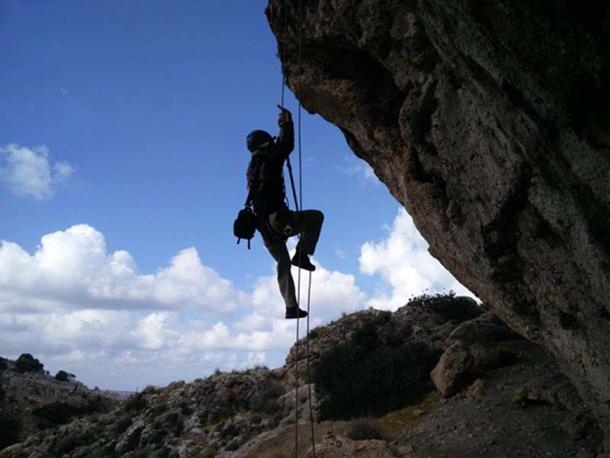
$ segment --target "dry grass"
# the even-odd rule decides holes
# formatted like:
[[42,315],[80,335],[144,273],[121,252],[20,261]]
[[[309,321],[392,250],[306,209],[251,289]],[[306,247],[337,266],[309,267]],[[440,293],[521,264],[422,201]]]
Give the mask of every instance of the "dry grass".
[[[431,392],[419,404],[408,407],[371,420],[374,425],[378,427],[383,436],[389,439],[406,429],[413,428],[422,421],[422,416],[415,413],[420,410],[431,412],[440,404],[441,396],[436,392]],[[256,445],[242,454],[240,453],[240,458],[267,458],[294,457],[294,425],[287,425],[262,434],[258,439]],[[315,425],[315,435],[317,444],[321,443],[329,431],[338,436],[342,435],[349,422],[345,421],[325,421]],[[299,440],[297,457],[302,458],[307,458],[307,452],[311,447],[311,440],[309,423],[303,421],[299,426],[298,430]]]
[[[277,429],[261,436],[257,442],[256,446],[252,448],[239,457],[248,458],[278,458],[283,456],[291,458],[294,457],[294,441],[295,427],[291,424]],[[328,431],[332,431],[335,435],[341,435],[348,422],[340,421],[335,422],[327,421],[315,425],[314,431],[317,444],[321,443]],[[304,422],[299,423],[298,434],[299,438],[298,443],[298,458],[307,458],[307,452],[311,447],[311,435],[309,423]]]
[[390,439],[397,434],[406,429],[410,429],[418,425],[422,420],[422,415],[418,415],[419,411],[432,412],[440,403],[441,397],[435,390],[426,396],[419,404],[410,406],[387,414],[376,419],[375,422],[385,437]]

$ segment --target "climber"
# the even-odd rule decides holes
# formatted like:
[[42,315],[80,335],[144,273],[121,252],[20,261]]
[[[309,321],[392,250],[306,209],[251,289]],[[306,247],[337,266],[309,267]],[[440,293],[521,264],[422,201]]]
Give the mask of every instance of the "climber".
[[[318,210],[290,211],[287,205],[283,172],[284,163],[294,148],[294,128],[291,113],[286,109],[278,105],[280,111],[278,122],[280,129],[279,136],[275,138],[265,131],[259,130],[252,131],[247,137],[247,148],[252,153],[247,172],[249,195],[257,221],[257,227],[269,252],[277,263],[277,275],[280,291],[286,306],[285,319],[301,318],[307,316],[307,312],[299,308],[295,294],[294,282],[291,273],[291,264],[309,271],[314,271],[315,267],[308,258],[313,255],[320,233],[324,217],[322,212]],[[288,237],[301,234],[294,256],[291,260],[285,243]]]

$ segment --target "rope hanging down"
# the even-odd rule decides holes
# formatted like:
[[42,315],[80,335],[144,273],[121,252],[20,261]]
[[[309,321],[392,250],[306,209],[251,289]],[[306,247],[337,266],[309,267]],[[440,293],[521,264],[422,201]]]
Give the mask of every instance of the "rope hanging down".
[[[313,458],[316,458],[316,448],[312,400],[310,360],[310,347],[309,343],[310,327],[310,319],[312,275],[309,271],[307,296],[306,345],[306,363],[308,387],[308,396],[309,418]],[[303,190],[302,167],[302,105],[299,100],[297,119],[297,125],[299,180],[299,194],[298,199],[296,191],[291,163],[288,157],[286,162],[289,173],[294,202],[296,211],[303,210]],[[295,420],[294,443],[294,457],[298,458],[298,431],[299,387],[299,337],[300,321],[297,315],[296,325],[295,360]],[[303,28],[303,12],[302,3],[300,0],[298,4],[299,10],[299,14],[301,18],[298,39],[297,57],[299,69],[302,69],[301,55]],[[298,267],[297,288],[297,296],[298,304],[301,305],[301,266]],[[281,107],[284,107],[286,81],[286,77],[282,67]],[[297,236],[301,241],[301,234]],[[299,252],[300,257],[303,254]]]
[[[292,168],[289,158],[287,158],[287,164],[296,211],[302,210],[302,153],[301,130],[301,118],[302,108],[299,102],[298,121],[298,142],[299,164],[299,183],[300,199],[297,197]],[[297,317],[295,351],[296,351],[295,364],[295,458],[297,457],[298,445],[298,419],[299,397],[298,389],[299,385],[299,332],[300,328],[299,317]],[[310,347],[309,343],[310,325],[311,294],[312,280],[312,273],[309,271],[308,282],[307,301],[306,340],[306,357],[307,381],[311,381],[310,354]],[[308,383],[308,394],[309,416],[313,457],[316,458],[315,448],[316,444],[315,441],[314,420],[313,416],[311,383]],[[299,265],[298,269],[297,292],[298,304],[301,304],[301,268]],[[301,241],[301,234],[297,236]]]

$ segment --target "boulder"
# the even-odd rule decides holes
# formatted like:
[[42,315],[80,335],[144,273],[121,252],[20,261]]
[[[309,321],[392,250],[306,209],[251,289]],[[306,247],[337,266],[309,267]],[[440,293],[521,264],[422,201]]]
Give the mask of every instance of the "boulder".
[[438,363],[431,373],[431,377],[437,389],[443,396],[448,397],[452,396],[468,386],[471,382],[485,371],[514,362],[515,356],[512,351],[498,344],[504,342],[523,339],[511,330],[492,313],[488,312],[472,320],[467,321],[458,326],[449,336],[447,340],[448,347],[442,355]]
[[472,376],[474,361],[468,347],[460,342],[456,342],[447,349],[442,355],[438,364],[431,372],[431,377],[437,389],[442,395],[447,397],[451,396],[463,388],[468,379]]

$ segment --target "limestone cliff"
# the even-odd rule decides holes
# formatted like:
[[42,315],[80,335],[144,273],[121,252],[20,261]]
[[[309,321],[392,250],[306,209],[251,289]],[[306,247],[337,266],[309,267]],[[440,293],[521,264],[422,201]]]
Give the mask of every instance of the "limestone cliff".
[[564,0],[271,0],[266,13],[279,45],[279,53],[289,86],[309,112],[318,113],[341,129],[354,153],[367,161],[396,198],[407,208],[435,257],[517,331],[550,350],[605,429],[610,435],[610,110],[610,8],[607,4]]

